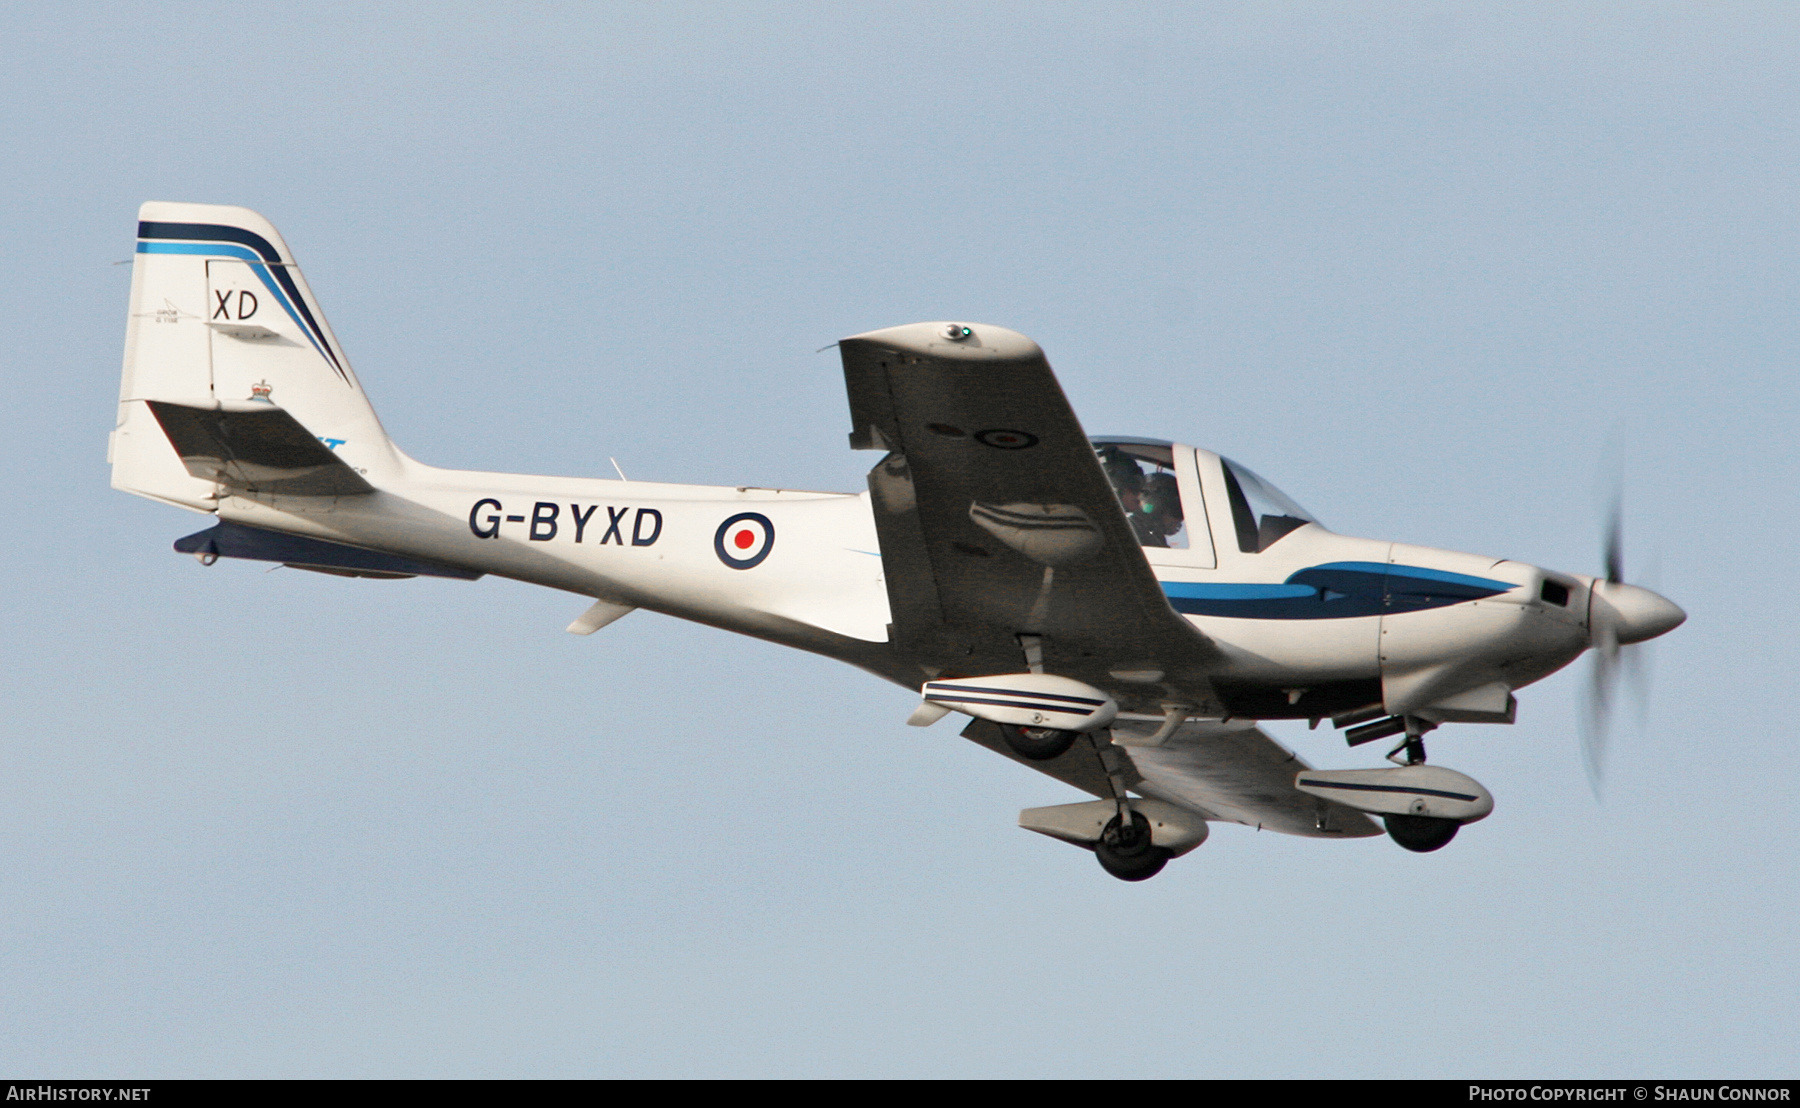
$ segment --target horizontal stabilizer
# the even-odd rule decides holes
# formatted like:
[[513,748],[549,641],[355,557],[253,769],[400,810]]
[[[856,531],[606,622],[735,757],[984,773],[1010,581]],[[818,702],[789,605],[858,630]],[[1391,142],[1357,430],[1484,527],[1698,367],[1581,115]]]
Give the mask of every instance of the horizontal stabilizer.
[[178,553],[279,562],[293,567],[350,576],[385,578],[427,576],[474,580],[484,575],[480,572],[412,559],[318,539],[291,535],[221,520],[215,527],[178,539],[173,546]]
[[221,408],[203,408],[153,400],[147,403],[190,474],[246,492],[300,496],[337,496],[366,494],[375,491],[367,481],[286,411],[269,403],[251,402]]

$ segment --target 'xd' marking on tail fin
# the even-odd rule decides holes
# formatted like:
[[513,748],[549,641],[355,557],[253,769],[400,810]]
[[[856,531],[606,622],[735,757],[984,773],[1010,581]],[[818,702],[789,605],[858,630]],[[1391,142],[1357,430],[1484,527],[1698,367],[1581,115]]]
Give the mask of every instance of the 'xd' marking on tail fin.
[[246,261],[278,303],[304,332],[317,350],[329,361],[341,379],[349,383],[341,360],[287,271],[288,263],[267,239],[247,229],[220,224],[180,223],[141,221],[138,228],[138,253],[187,254],[236,257]]

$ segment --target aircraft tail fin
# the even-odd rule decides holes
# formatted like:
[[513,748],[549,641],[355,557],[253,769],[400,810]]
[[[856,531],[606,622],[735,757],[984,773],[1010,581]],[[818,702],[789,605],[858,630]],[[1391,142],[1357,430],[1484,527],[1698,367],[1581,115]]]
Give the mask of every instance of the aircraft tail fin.
[[[202,511],[214,510],[225,469],[194,466],[195,443],[233,418],[250,426],[279,423],[282,436],[313,439],[338,460],[336,466],[311,458],[328,472],[361,473],[377,483],[396,475],[400,461],[285,242],[270,222],[247,208],[150,201],[140,208],[117,424],[109,448],[114,487]],[[250,419],[259,407],[287,414],[285,418]],[[175,442],[177,425],[194,441]]]

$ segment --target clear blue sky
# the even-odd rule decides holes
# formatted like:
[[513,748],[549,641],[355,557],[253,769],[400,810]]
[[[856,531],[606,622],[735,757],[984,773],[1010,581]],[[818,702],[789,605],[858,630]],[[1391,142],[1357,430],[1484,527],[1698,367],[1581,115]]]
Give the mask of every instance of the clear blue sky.
[[[0,1073],[43,1075],[1045,1075],[1792,1075],[1800,1044],[1794,744],[1797,202],[1800,16],[1791,5],[633,5],[381,6],[146,3],[0,10],[0,300],[8,509],[0,711]],[[821,660],[639,612],[586,640],[561,633],[584,600],[504,582],[356,582],[175,556],[168,544],[206,520],[109,490],[106,471],[136,209],[146,199],[246,204],[281,227],[395,439],[418,459],[450,466],[631,477],[856,490],[872,458],[851,452],[835,338],[923,318],[992,321],[1040,340],[1090,431],[1170,437],[1222,450],[1266,474],[1338,530],[1596,571],[1610,455],[1627,473],[1627,559],[1691,614],[1657,649],[1651,711],[1615,738],[1604,804],[1589,795],[1576,745],[1579,668],[1524,692],[1517,727],[1453,729],[1432,751],[1497,794],[1495,816],[1428,857],[1377,840],[1319,844],[1231,827],[1142,887],[1111,881],[1084,854],[1013,827],[1018,809],[1075,796],[938,728],[908,729],[909,694]],[[1368,764],[1331,733],[1275,728],[1317,764]]]

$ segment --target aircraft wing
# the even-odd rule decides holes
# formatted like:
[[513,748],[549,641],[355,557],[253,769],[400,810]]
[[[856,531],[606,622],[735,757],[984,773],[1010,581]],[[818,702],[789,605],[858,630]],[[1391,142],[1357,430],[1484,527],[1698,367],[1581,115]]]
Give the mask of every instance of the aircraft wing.
[[[1122,746],[1129,763],[1122,774],[1128,790],[1186,807],[1213,821],[1230,822],[1305,837],[1342,838],[1368,837],[1383,833],[1368,817],[1355,810],[1302,793],[1294,785],[1296,774],[1312,767],[1259,728],[1248,723],[1193,720],[1182,725],[1161,747]],[[1080,739],[1067,753],[1048,761],[1027,761],[1012,753],[995,724],[975,719],[963,732],[964,737],[1100,798],[1111,796],[1106,770],[1092,744]],[[1118,721],[1113,728],[1121,737],[1148,736],[1160,725],[1157,721]]]
[[[1139,778],[1133,790],[1199,811],[1212,819],[1308,837],[1368,837],[1383,832],[1361,812],[1302,793],[1294,785],[1296,774],[1312,767],[1258,727],[1245,722],[1189,720],[1161,746],[1126,746],[1126,751]],[[1114,725],[1115,733],[1128,738],[1132,725],[1122,720]],[[1146,735],[1160,725],[1154,721],[1137,725]]]
[[904,657],[953,676],[1021,671],[1024,661],[1016,635],[1042,635],[1046,669],[1106,688],[1125,704],[1169,695],[1155,684],[1134,688],[1108,676],[1111,671],[1162,670],[1171,683],[1205,683],[1198,664],[1216,656],[1213,644],[1170,608],[1085,434],[1038,346],[1026,337],[997,327],[917,324],[854,336],[840,343],[853,422],[852,447],[889,451],[869,477],[892,617],[891,640]]

